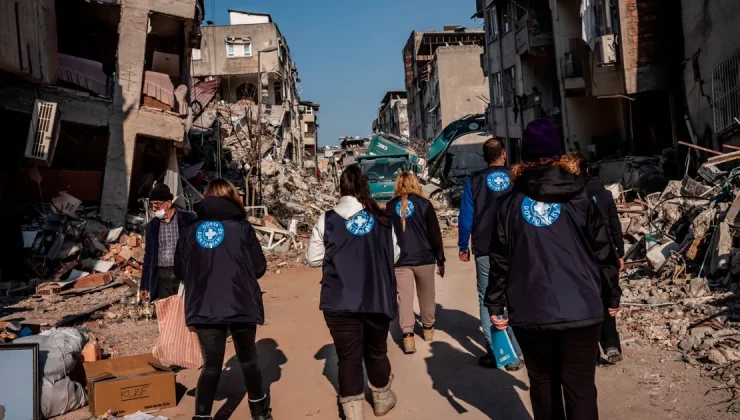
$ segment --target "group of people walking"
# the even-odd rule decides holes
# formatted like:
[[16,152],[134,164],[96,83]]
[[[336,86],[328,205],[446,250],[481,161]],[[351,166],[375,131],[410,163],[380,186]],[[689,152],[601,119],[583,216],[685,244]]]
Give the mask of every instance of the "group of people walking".
[[[529,123],[521,144],[523,162],[508,169],[504,144],[494,137],[485,142],[482,153],[489,167],[470,176],[465,185],[459,220],[459,259],[475,262],[481,323],[487,350],[478,362],[484,367],[497,368],[491,341],[493,330],[506,331],[518,360],[505,367],[512,372],[526,365],[530,381],[530,395],[535,419],[597,420],[595,374],[600,341],[609,362],[622,359],[615,321],[621,294],[617,278],[624,247],[616,225],[610,226],[616,213],[614,203],[597,181],[589,178],[582,157],[563,153],[556,127],[546,119]],[[435,333],[435,274],[444,278],[446,261],[440,228],[434,208],[412,172],[398,176],[394,198],[382,209],[371,197],[368,183],[358,165],[341,172],[338,205],[322,214],[313,230],[306,255],[310,266],[323,268],[319,307],[335,346],[338,360],[339,400],[346,420],[364,419],[364,366],[372,395],[374,415],[383,416],[393,409],[397,402],[387,344],[391,321],[398,319],[405,354],[416,353],[414,291],[419,299],[421,335],[425,341],[432,341]],[[259,279],[266,271],[265,257],[235,187],[225,180],[211,181],[202,202],[196,206],[196,216],[173,210],[169,191],[157,191],[152,200],[158,218],[147,231],[146,267],[142,287],[142,299],[173,294],[175,278],[184,282],[186,322],[200,339],[204,362],[196,393],[196,419],[209,419],[223,362],[227,331],[231,333],[247,386],[250,409],[254,420],[272,419],[268,394],[263,391],[255,343],[256,327],[265,321]]]

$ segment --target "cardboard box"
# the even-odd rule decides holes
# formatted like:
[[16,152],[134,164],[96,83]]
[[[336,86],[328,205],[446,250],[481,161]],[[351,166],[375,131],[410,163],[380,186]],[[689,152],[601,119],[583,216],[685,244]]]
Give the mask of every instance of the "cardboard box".
[[102,416],[108,411],[117,416],[132,414],[139,411],[146,412],[156,411],[176,407],[175,374],[163,366],[150,354],[133,356],[116,358],[84,364],[89,396],[90,412],[95,416]]

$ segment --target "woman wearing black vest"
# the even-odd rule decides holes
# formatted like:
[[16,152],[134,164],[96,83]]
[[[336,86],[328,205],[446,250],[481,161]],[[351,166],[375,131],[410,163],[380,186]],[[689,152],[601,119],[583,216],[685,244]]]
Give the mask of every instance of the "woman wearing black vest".
[[[598,420],[597,391],[595,383],[596,355],[603,316],[615,316],[619,308],[621,292],[618,282],[618,258],[602,215],[586,191],[587,178],[579,169],[580,159],[573,155],[562,156],[558,129],[549,120],[541,119],[530,123],[524,132],[521,151],[523,163],[512,167],[513,191],[502,197],[496,214],[490,248],[490,275],[485,300],[492,322],[498,330],[506,330],[508,322],[512,326],[526,361],[530,385],[530,396],[535,420],[567,419],[572,420]],[[505,307],[510,319],[503,318]]]
[[338,376],[340,401],[347,420],[364,420],[364,391],[363,360],[372,391],[374,412],[377,417],[387,413],[396,405],[396,397],[391,388],[393,376],[387,353],[387,339],[390,321],[397,316],[397,293],[394,268],[399,252],[392,226],[388,217],[371,198],[369,187],[359,166],[353,165],[343,171],[340,180],[340,201],[333,209],[322,214],[313,230],[307,254],[309,265],[313,267],[323,267],[320,301],[320,307],[334,342],[338,358]]
[[270,399],[264,391],[255,342],[257,325],[264,323],[264,311],[260,287],[257,281],[266,272],[266,260],[253,228],[246,218],[244,207],[236,189],[229,181],[218,179],[210,182],[205,192],[205,198],[196,205],[197,220],[182,230],[179,238],[175,255],[175,275],[185,283],[185,302],[186,324],[197,333],[200,342],[204,363],[197,385],[195,399],[195,419],[211,419],[211,412],[224,362],[227,334],[230,331],[246,385],[249,405],[253,420],[271,420]]
[[439,276],[444,276],[444,265],[445,261],[443,241],[436,213],[430,201],[423,197],[423,193],[416,175],[411,172],[404,172],[396,179],[395,196],[386,206],[396,232],[401,252],[395,270],[398,287],[399,319],[403,335],[403,347],[406,354],[416,353],[414,337],[415,316],[413,303],[415,285],[418,295],[424,341],[433,340],[436,307],[435,296],[435,262]]

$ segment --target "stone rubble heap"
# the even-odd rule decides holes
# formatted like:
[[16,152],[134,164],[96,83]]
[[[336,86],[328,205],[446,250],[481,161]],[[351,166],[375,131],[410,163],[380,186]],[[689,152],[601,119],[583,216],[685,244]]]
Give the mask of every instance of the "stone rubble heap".
[[[740,261],[740,243],[737,239],[739,226],[740,195],[734,171],[727,174],[705,163],[697,179],[686,178],[681,181],[670,181],[663,192],[640,196],[628,203],[618,203],[617,208],[621,220],[626,252],[626,268],[622,274],[622,308],[618,323],[624,342],[639,345],[645,341],[678,351],[688,363],[702,367],[722,383],[721,388],[737,392],[735,375],[740,375]],[[609,186],[616,197],[623,197],[622,185]],[[709,166],[712,171],[702,170]]]

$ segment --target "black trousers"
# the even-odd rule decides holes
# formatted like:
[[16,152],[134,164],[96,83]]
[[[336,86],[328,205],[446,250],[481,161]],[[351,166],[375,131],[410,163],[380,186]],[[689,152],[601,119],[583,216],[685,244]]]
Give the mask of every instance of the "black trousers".
[[356,396],[364,393],[365,383],[363,373],[363,360],[370,384],[377,388],[385,387],[389,381],[391,373],[391,366],[387,354],[387,340],[391,318],[383,314],[365,314],[324,312],[325,320],[334,342],[338,358],[338,371],[339,393],[340,397]]
[[604,316],[604,322],[602,328],[600,340],[601,348],[605,353],[607,349],[614,348],[618,349],[621,354],[622,350],[620,337],[616,325],[616,317],[613,317],[606,312]]
[[[513,328],[522,350],[530,381],[530,397],[535,420],[598,420],[597,390],[595,383],[596,361],[593,356],[598,350],[601,324],[586,327],[559,331],[547,331],[517,328]],[[565,399],[565,409],[563,405],[563,395]]]
[[197,325],[196,330],[200,342],[204,363],[197,385],[195,401],[195,415],[210,416],[223,366],[226,345],[227,327],[230,331],[246,385],[249,400],[259,400],[264,396],[262,380],[255,343],[256,331],[256,324],[232,324],[230,325]]
[[178,294],[180,282],[175,275],[174,268],[170,267],[158,267],[157,271],[158,289],[158,298],[163,299]]

